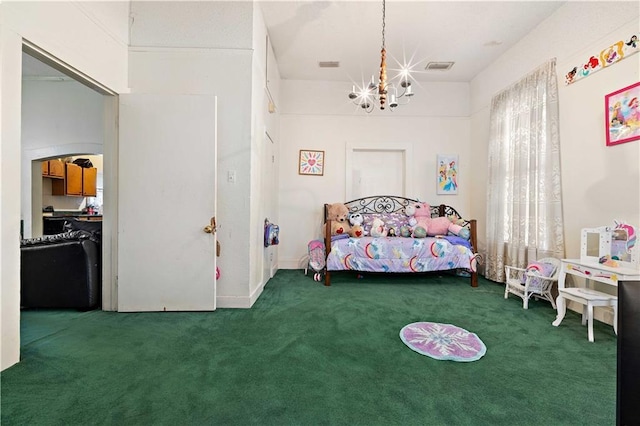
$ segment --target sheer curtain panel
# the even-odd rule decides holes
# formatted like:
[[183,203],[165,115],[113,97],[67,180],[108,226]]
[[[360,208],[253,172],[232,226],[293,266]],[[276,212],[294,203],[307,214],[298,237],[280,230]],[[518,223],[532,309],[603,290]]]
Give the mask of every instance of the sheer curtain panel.
[[488,167],[487,214],[487,247],[485,272],[486,278],[499,282],[505,282],[505,264],[524,268],[528,262],[545,257],[564,258],[564,240],[561,185],[558,99],[555,59],[552,59],[510,87],[499,93],[492,100],[490,118],[490,133]]

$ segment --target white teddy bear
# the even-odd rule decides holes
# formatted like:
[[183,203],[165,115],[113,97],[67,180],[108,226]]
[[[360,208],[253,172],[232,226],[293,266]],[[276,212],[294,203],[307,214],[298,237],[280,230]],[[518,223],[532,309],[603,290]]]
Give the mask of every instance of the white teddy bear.
[[384,223],[381,219],[377,218],[375,219],[374,219],[371,226],[371,230],[370,232],[372,237],[386,237],[388,232],[388,231]]
[[349,216],[349,222],[351,225],[350,236],[358,238],[366,235],[368,233],[364,229],[363,225],[364,219],[361,213],[351,213]]

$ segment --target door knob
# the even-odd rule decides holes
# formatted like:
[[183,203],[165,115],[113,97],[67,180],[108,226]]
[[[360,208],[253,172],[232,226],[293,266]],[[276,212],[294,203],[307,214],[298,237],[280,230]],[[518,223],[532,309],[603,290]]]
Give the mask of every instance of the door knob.
[[217,226],[216,225],[216,221],[215,217],[212,217],[210,223],[210,225],[205,226],[202,230],[206,233],[215,233],[216,231]]

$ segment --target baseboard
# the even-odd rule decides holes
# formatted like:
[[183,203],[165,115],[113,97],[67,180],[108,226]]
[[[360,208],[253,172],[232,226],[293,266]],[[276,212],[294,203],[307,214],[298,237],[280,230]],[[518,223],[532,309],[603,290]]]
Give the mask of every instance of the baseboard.
[[249,296],[217,296],[216,300],[217,308],[231,308],[248,309],[252,307],[259,297],[263,291],[265,284],[261,283]]
[[250,296],[251,307],[254,304],[262,293],[265,285],[265,283],[261,283],[254,291]]
[[304,269],[306,263],[303,256],[303,258],[295,259],[278,259],[278,265],[279,269]]
[[246,296],[217,296],[216,301],[217,308],[242,308],[249,309],[252,305],[250,297]]

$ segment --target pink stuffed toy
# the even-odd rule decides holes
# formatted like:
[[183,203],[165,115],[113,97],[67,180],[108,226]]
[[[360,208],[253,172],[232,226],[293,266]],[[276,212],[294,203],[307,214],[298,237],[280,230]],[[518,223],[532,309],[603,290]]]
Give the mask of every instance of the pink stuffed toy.
[[464,227],[454,224],[448,217],[440,217],[432,218],[429,203],[414,203],[405,208],[406,215],[410,216],[409,223],[413,229],[412,236],[416,238],[423,238],[427,236],[446,235],[449,231],[458,236]]

